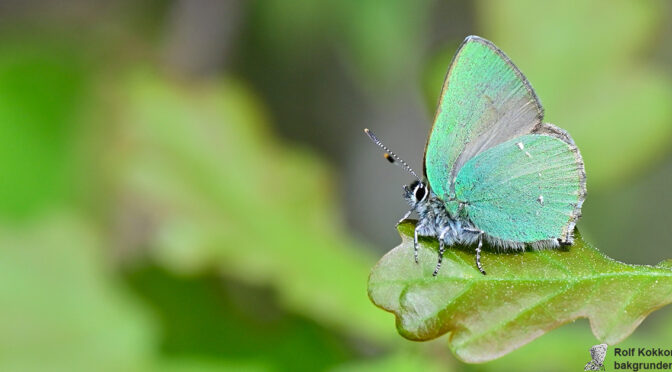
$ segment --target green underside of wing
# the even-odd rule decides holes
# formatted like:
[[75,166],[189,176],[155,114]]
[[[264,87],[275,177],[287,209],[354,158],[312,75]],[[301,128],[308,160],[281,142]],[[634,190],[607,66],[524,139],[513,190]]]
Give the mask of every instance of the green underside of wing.
[[[481,39],[468,39],[457,53],[445,80],[433,126],[426,148],[425,161],[425,172],[432,190],[440,197],[448,199],[455,166],[463,152],[470,156],[470,147],[486,148],[530,132],[533,126],[538,122],[541,108],[511,62],[507,60],[491,45],[487,44]],[[483,141],[490,141],[493,143],[480,143]]]
[[485,151],[468,161],[460,171],[456,180],[455,190],[457,199],[466,203],[465,208],[468,217],[477,227],[493,237],[514,242],[530,242],[560,238],[565,234],[580,197],[581,184],[580,167],[578,155],[568,144],[557,138],[544,135],[526,135],[506,142]]

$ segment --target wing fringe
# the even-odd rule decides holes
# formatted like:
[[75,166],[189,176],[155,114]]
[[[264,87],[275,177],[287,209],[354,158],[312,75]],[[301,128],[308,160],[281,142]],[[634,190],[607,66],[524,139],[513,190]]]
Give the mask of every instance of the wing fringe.
[[557,138],[568,144],[575,157],[577,166],[579,173],[580,185],[578,199],[569,221],[564,230],[561,238],[560,243],[565,244],[573,244],[573,233],[577,222],[581,215],[581,209],[586,197],[587,192],[586,175],[584,162],[579,150],[574,141],[568,132],[550,123],[540,123],[533,129],[531,133],[536,134],[552,136]]

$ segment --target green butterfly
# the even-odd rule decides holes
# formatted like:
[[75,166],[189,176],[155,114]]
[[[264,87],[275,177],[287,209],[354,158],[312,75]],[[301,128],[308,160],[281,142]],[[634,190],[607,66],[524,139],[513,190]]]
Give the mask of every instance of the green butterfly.
[[536,248],[552,248],[573,243],[573,233],[586,193],[586,178],[583,160],[575,143],[567,132],[551,124],[543,123],[543,108],[529,82],[507,56],[491,42],[476,36],[469,36],[462,43],[453,59],[444,82],[433,126],[425,149],[424,172],[427,182],[420,179],[410,167],[380,142],[370,130],[365,130],[371,139],[386,151],[386,158],[410,172],[416,179],[410,186],[404,185],[404,196],[411,208],[402,218],[399,223],[416,211],[420,217],[415,230],[415,261],[418,262],[418,236],[437,237],[440,244],[434,277],[438,273],[446,246],[457,244],[471,245],[476,243],[476,266],[484,274],[480,254],[484,238],[492,245],[506,249],[523,250],[527,245]]

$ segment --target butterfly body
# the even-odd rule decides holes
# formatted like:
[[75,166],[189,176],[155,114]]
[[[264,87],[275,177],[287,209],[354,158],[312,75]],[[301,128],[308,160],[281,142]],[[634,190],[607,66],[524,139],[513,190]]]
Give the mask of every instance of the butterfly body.
[[552,124],[543,123],[543,108],[529,82],[505,54],[489,41],[475,36],[468,36],[458,49],[446,76],[433,126],[425,149],[424,180],[420,179],[410,167],[390,151],[367,129],[367,134],[388,153],[386,157],[411,173],[417,179],[409,186],[404,186],[404,197],[411,207],[402,220],[415,211],[420,217],[416,226],[414,243],[416,263],[418,236],[429,236],[439,239],[439,256],[434,275],[438,274],[445,248],[456,244],[476,245],[476,267],[485,274],[479,259],[484,240],[502,249],[549,248],[572,243],[574,230],[586,192],[586,179],[583,161],[576,145],[568,133]]
[[456,244],[468,245],[473,243],[478,239],[478,234],[473,232],[477,229],[469,220],[455,216],[448,212],[447,205],[432,192],[428,196],[425,200],[419,201],[412,195],[405,191],[405,198],[411,207],[413,207],[420,217],[416,226],[417,235],[422,236],[429,236],[439,238],[444,233],[442,241],[449,246]]

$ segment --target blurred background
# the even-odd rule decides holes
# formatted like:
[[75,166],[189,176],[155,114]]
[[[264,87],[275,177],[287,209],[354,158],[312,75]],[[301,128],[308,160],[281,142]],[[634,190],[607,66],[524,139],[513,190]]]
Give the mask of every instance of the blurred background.
[[[444,338],[424,343],[409,342],[396,333],[393,316],[374,307],[366,297],[367,274],[375,261],[400,242],[394,223],[406,210],[400,186],[410,181],[408,175],[383,161],[382,154],[361,132],[367,126],[418,171],[444,74],[459,43],[470,33],[490,39],[506,52],[529,78],[546,108],[546,120],[570,131],[586,161],[589,194],[578,226],[586,240],[611,257],[630,263],[653,264],[672,256],[672,196],[672,6],[664,1],[541,2],[533,0],[497,1],[241,1],[114,1],[90,0],[32,1],[2,0],[0,12],[0,371],[413,371],[496,371],[577,370],[589,360],[589,348],[596,342],[585,319],[557,329],[499,360],[479,365],[466,365],[451,355]],[[669,346],[672,341],[672,310],[655,311],[621,346]]]

